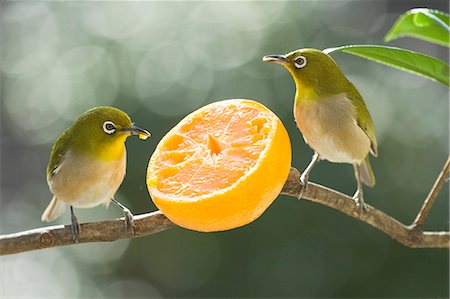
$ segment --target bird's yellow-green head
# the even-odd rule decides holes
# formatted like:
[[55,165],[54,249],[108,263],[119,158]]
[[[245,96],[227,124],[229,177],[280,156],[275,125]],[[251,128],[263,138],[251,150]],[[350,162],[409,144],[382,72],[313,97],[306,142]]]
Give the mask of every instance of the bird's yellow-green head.
[[285,67],[291,74],[296,84],[298,90],[305,96],[315,99],[319,98],[323,96],[338,94],[347,90],[349,82],[343,74],[338,66],[331,56],[318,49],[305,48],[294,51],[284,55],[268,55],[263,57],[263,61],[276,63]]
[[78,117],[74,122],[70,128],[66,130],[63,134],[66,146],[71,146],[70,150],[92,154],[102,160],[111,160],[118,159],[123,153],[125,139],[132,135],[138,135],[140,139],[145,139],[150,136],[149,132],[135,126],[128,115],[119,109],[112,107],[103,106],[90,109]]

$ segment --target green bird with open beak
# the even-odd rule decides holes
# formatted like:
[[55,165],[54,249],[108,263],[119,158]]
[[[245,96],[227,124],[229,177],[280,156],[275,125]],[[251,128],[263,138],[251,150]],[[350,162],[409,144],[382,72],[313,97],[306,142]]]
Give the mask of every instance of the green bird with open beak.
[[361,95],[352,83],[347,79],[331,56],[319,50],[306,48],[294,51],[284,55],[269,55],[263,57],[263,61],[276,63],[285,67],[293,77],[296,87],[294,106],[294,116],[298,127],[302,133],[305,141],[314,151],[313,158],[301,176],[300,180],[303,186],[301,197],[307,184],[309,175],[316,162],[322,159],[337,163],[348,163],[353,165],[357,184],[357,189],[353,197],[357,207],[363,210],[367,208],[364,202],[362,184],[372,187],[375,185],[375,178],[369,160],[369,153],[377,157],[377,141],[374,126],[369,112]]

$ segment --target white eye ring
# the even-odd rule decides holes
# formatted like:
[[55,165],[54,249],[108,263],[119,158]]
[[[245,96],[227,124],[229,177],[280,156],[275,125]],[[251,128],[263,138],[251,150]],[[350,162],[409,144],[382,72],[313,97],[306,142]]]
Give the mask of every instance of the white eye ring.
[[294,64],[296,68],[300,69],[306,66],[307,62],[307,61],[306,57],[302,56],[298,56],[294,61]]
[[105,133],[111,135],[109,134],[113,134],[116,130],[116,127],[114,123],[110,121],[105,121],[103,124],[103,129]]

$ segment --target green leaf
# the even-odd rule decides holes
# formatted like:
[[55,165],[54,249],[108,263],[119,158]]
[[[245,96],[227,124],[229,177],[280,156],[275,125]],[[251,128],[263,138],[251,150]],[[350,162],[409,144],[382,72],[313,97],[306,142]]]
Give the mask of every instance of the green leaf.
[[450,33],[450,27],[449,15],[441,11],[424,8],[417,8],[408,11],[400,16],[387,34],[385,35],[384,40],[387,42],[391,41],[400,37],[413,37],[448,47],[450,46],[450,41],[449,37]]
[[431,56],[409,50],[399,48],[375,45],[350,45],[348,46],[344,46],[325,49],[324,52],[328,54],[334,52],[341,51],[365,58],[383,64],[396,68],[423,76],[432,80],[435,80],[450,86],[449,77],[449,65],[443,61]]

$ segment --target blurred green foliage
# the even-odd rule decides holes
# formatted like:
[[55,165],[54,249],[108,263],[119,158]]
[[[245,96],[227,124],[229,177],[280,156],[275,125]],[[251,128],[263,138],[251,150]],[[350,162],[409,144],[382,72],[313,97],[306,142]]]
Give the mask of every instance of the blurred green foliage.
[[[420,1],[315,1],[289,2],[0,2],[1,189],[0,234],[42,226],[40,216],[51,196],[45,182],[45,169],[53,141],[82,112],[96,105],[113,105],[127,111],[136,123],[150,130],[153,135],[147,142],[127,141],[128,161],[127,175],[117,197],[137,214],[155,209],[146,190],[145,175],[147,162],[159,139],[186,114],[209,102],[230,98],[250,98],[262,102],[280,117],[290,133],[293,149],[293,166],[303,170],[312,154],[295,125],[292,114],[294,85],[288,73],[281,69],[261,62],[262,55],[287,52],[304,47],[324,48],[346,44],[381,44],[384,36],[401,13],[424,3]],[[449,252],[445,250],[406,248],[367,225],[323,206],[280,196],[260,219],[242,228],[218,233],[199,233],[178,228],[146,238],[106,243],[80,245],[34,252],[0,258],[0,296],[10,298],[41,297],[45,298],[236,297],[449,297]],[[364,96],[375,123],[379,145],[379,157],[372,160],[378,186],[365,192],[367,202],[407,224],[413,220],[448,155],[449,92],[447,87],[416,76],[346,55],[336,54],[334,58]],[[351,166],[322,162],[314,170],[310,179],[349,194],[353,194],[355,183]],[[424,227],[430,230],[449,230],[449,190],[444,187]],[[421,41],[402,39],[391,44],[404,48],[410,48],[448,61],[448,49]],[[81,222],[119,217],[122,213],[113,207],[107,210],[101,207],[76,211]],[[448,12],[448,2],[428,1],[426,6]],[[69,215],[58,222],[69,223]]]

